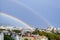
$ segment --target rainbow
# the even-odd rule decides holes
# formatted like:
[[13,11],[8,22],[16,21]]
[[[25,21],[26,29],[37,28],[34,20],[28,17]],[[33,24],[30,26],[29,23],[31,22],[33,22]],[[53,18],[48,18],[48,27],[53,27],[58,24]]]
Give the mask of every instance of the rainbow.
[[27,27],[28,28],[32,30],[34,29],[26,23],[22,21],[22,20],[10,15],[5,13],[0,12],[0,14],[8,17],[15,20],[20,23],[21,23]]
[[38,12],[34,10],[30,7],[23,3],[17,0],[9,0],[12,2],[24,7],[31,11],[31,12],[41,20],[47,24],[48,25],[52,25],[46,18],[41,15],[40,16]]

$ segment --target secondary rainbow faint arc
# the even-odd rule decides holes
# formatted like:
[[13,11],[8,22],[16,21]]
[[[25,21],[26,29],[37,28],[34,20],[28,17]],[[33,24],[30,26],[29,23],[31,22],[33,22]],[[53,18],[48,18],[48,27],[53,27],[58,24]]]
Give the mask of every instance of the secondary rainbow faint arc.
[[33,30],[33,28],[21,20],[15,17],[5,13],[1,13],[1,14],[6,16],[19,22],[26,26],[28,28],[32,30]]
[[34,10],[30,7],[21,2],[17,0],[9,0],[12,1],[18,4],[19,5],[23,6],[29,10],[33,12],[33,14],[37,16],[37,18],[38,16],[41,21],[41,19],[48,25],[52,25],[46,18],[40,15],[39,14],[38,12]]

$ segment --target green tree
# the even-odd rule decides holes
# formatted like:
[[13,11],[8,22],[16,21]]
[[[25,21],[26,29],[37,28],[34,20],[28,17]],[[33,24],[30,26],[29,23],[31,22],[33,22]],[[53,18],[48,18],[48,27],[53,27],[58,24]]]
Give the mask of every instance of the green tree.
[[22,31],[18,30],[12,30],[13,32],[20,33]]
[[15,40],[9,35],[4,35],[4,40]]
[[35,30],[35,31],[32,32],[32,34],[39,34],[40,33],[37,27]]
[[24,40],[28,40],[26,37]]

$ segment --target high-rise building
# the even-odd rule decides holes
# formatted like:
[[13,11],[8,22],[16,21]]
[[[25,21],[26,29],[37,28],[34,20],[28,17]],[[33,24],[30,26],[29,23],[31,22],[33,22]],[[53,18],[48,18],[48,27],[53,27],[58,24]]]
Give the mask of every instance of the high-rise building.
[[1,31],[0,34],[0,40],[4,40],[4,35]]

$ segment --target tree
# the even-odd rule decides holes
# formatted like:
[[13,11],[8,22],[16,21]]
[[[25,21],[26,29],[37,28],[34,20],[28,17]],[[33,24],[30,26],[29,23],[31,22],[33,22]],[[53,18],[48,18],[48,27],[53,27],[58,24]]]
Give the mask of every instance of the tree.
[[39,34],[40,33],[37,27],[35,30],[35,31],[32,32],[32,34]]
[[26,37],[24,40],[28,40]]
[[15,40],[9,35],[4,35],[4,40]]
[[20,33],[22,31],[18,30],[12,30],[13,32]]

